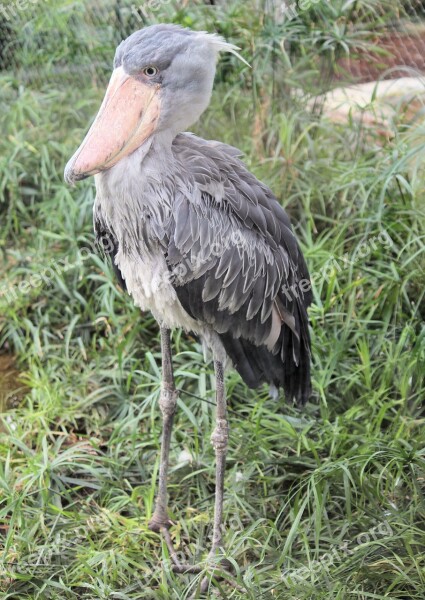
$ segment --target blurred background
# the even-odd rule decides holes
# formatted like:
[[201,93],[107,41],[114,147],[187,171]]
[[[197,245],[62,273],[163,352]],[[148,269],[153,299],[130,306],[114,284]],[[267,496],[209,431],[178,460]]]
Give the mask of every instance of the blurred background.
[[[312,275],[314,303],[310,310],[313,345],[313,397],[303,412],[269,396],[267,389],[248,391],[234,371],[228,373],[231,435],[226,482],[227,549],[238,565],[234,576],[239,587],[225,586],[209,593],[211,597],[308,599],[425,598],[424,466],[425,278],[425,8],[422,0],[147,0],[13,0],[0,3],[0,589],[3,598],[187,598],[194,578],[162,572],[161,564],[167,557],[158,537],[146,529],[153,501],[161,427],[159,408],[160,358],[157,326],[149,314],[141,314],[118,288],[109,265],[95,249],[92,230],[93,181],[84,181],[72,190],[63,183],[63,168],[89,127],[106,89],[117,44],[138,28],[162,21],[218,33],[239,47],[250,68],[230,54],[221,56],[211,105],[193,131],[241,148],[250,169],[271,188],[291,217]],[[203,557],[214,486],[213,452],[208,441],[213,422],[212,370],[195,338],[174,331],[177,384],[181,392],[172,449],[171,504],[176,525],[171,531],[176,544],[193,562]]]

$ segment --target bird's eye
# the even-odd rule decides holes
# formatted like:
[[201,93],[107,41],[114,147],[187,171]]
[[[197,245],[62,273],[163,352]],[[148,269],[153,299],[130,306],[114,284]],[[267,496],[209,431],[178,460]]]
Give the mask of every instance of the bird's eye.
[[143,72],[146,76],[151,77],[155,76],[158,72],[158,70],[156,67],[150,66],[143,69]]

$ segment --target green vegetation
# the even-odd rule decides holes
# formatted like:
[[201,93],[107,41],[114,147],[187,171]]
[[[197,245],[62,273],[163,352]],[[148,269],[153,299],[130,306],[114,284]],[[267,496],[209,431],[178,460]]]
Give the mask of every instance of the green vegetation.
[[[291,215],[313,277],[315,302],[311,309],[314,365],[314,396],[303,412],[269,397],[267,390],[248,391],[234,372],[227,374],[231,429],[225,501],[227,551],[235,569],[233,584],[212,585],[208,597],[251,599],[424,599],[425,588],[424,465],[425,335],[424,324],[425,218],[424,119],[400,116],[383,136],[379,127],[366,129],[354,119],[336,125],[311,112],[309,98],[330,85],[337,57],[376,43],[376,32],[397,15],[396,3],[320,2],[283,23],[248,3],[234,1],[207,8],[202,2],[154,4],[144,21],[174,21],[200,29],[217,30],[239,45],[254,68],[250,70],[231,55],[222,60],[211,106],[195,132],[241,147],[250,168],[273,189]],[[63,168],[97,109],[117,39],[115,3],[85,12],[84,3],[59,0],[48,10],[38,5],[7,25],[14,36],[11,68],[0,73],[0,275],[0,350],[16,355],[26,393],[10,390],[8,409],[0,417],[0,592],[3,599],[181,599],[189,597],[200,578],[169,573],[166,546],[146,526],[153,507],[161,429],[159,408],[160,358],[157,326],[150,315],[140,313],[117,286],[110,268],[93,250],[91,212],[94,196],[93,180],[69,189],[62,180]],[[205,557],[214,486],[214,459],[209,440],[214,414],[211,364],[205,363],[197,341],[176,331],[174,335],[176,379],[181,392],[173,440],[170,485],[174,543],[194,562]],[[140,27],[128,3],[120,3],[122,28]],[[95,71],[87,67],[93,55],[99,64]],[[81,72],[64,68],[82,64]]]

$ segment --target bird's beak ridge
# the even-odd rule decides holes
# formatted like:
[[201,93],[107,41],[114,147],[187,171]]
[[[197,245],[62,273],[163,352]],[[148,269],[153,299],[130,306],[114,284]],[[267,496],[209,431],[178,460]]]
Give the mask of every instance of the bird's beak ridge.
[[98,113],[84,140],[67,164],[64,176],[67,183],[72,183],[110,168],[123,158],[131,153],[143,144],[152,134],[156,128],[160,111],[159,86],[155,86],[144,83],[125,73],[121,66],[113,71],[104,99]]

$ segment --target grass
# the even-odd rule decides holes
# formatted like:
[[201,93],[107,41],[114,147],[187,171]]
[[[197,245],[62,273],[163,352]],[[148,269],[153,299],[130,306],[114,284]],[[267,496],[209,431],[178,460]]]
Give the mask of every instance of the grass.
[[[315,19],[289,23],[293,35],[303,27],[304,54],[278,52],[274,69],[270,69],[268,35],[277,34],[234,1],[213,18],[198,2],[171,17],[199,28],[216,25],[254,56],[252,71],[231,62],[221,69],[211,107],[196,132],[240,146],[252,171],[269,184],[290,212],[314,279],[314,304],[311,309],[314,396],[303,412],[269,396],[267,390],[248,391],[234,372],[227,373],[231,431],[227,468],[225,507],[227,552],[235,567],[235,580],[244,591],[224,583],[212,585],[208,597],[255,599],[423,599],[425,590],[424,467],[425,332],[424,327],[424,168],[423,121],[394,123],[388,140],[354,122],[335,126],[312,114],[297,93],[282,94],[299,86],[306,68],[319,68],[312,58],[317,40]],[[102,87],[57,76],[37,84],[20,85],[16,75],[1,74],[0,190],[1,248],[0,349],[16,357],[21,374],[19,383],[9,384],[8,409],[0,417],[0,588],[3,599],[187,599],[199,579],[169,572],[167,549],[146,526],[153,509],[161,429],[159,409],[160,357],[157,326],[149,314],[141,314],[117,288],[110,268],[93,250],[91,215],[94,193],[91,180],[71,190],[62,181],[63,166],[76,147],[102,95]],[[173,337],[177,383],[181,393],[172,444],[170,491],[174,542],[193,561],[204,558],[208,545],[214,486],[213,452],[208,440],[214,421],[212,370],[195,339],[175,331]],[[332,38],[336,32],[321,14],[320,27]],[[172,5],[165,5],[160,19],[170,21]],[[59,16],[67,28],[66,4]]]

